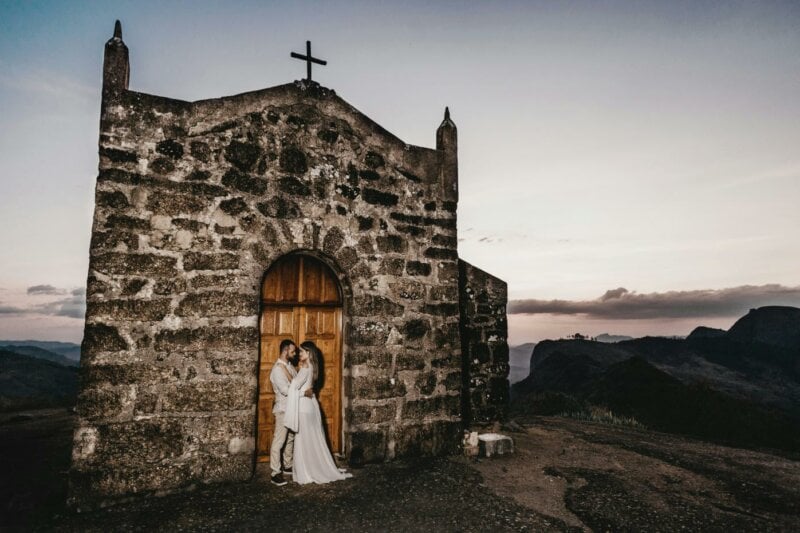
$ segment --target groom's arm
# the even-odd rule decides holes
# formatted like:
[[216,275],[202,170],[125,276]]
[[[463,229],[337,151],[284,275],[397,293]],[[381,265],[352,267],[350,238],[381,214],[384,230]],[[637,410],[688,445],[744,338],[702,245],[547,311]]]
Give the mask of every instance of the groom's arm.
[[289,382],[284,372],[280,371],[275,365],[270,374],[270,381],[272,385],[274,392],[278,392],[284,396],[288,396],[289,386]]

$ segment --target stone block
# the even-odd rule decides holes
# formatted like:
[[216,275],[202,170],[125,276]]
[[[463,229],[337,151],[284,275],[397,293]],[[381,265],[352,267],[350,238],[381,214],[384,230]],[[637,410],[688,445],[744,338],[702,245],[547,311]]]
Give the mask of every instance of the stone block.
[[239,170],[243,172],[247,172],[251,170],[257,161],[261,152],[260,147],[256,144],[234,140],[224,149],[225,158]]
[[84,330],[84,336],[81,349],[82,353],[108,352],[123,351],[127,350],[129,346],[127,342],[119,333],[116,327],[99,323],[88,323]]
[[382,375],[376,376],[357,376],[352,378],[353,397],[368,400],[376,400],[403,397],[407,393],[405,383],[401,380],[394,378],[394,383],[392,383],[392,378]]
[[210,291],[199,293],[190,293],[183,298],[175,311],[175,316],[214,317],[243,316],[254,316],[258,314],[258,297],[227,291]]
[[479,445],[479,452],[480,456],[488,458],[503,455],[513,454],[514,450],[513,438],[496,433],[486,433],[478,435]]
[[154,419],[115,424],[106,424],[97,426],[98,434],[95,455],[101,457],[105,457],[113,464],[118,463],[143,467],[156,462],[179,457],[183,453],[184,431],[183,422],[179,419]]
[[412,319],[405,322],[402,328],[402,332],[406,340],[411,340],[411,341],[423,338],[431,329],[429,321],[424,319]]
[[398,195],[369,188],[364,188],[362,192],[362,197],[366,203],[375,205],[388,206],[393,206],[397,205],[399,199]]
[[404,268],[406,263],[404,259],[400,258],[384,258],[381,262],[380,270],[379,270],[381,274],[384,274],[396,276],[402,274]]
[[402,305],[396,303],[385,297],[371,294],[364,294],[366,295],[357,296],[354,301],[353,315],[365,317],[387,317],[402,316],[404,309]]
[[150,224],[149,220],[141,218],[117,214],[111,214],[106,219],[105,228],[118,230],[119,229],[123,229],[141,231],[150,230]]
[[287,146],[281,151],[279,159],[280,168],[287,172],[298,174],[302,174],[306,172],[308,168],[307,157],[304,151],[295,146]]
[[129,275],[175,277],[177,260],[173,257],[149,254],[112,252],[107,252],[90,258],[90,269],[109,275]]
[[99,153],[101,157],[106,158],[115,163],[138,163],[138,155],[129,151],[100,146]]
[[85,386],[80,392],[77,403],[79,416],[87,421],[92,422],[115,419],[128,412],[132,412],[133,398],[131,386],[106,386]]
[[268,185],[265,179],[253,177],[233,169],[231,169],[223,175],[221,182],[225,186],[235,190],[255,195],[262,195],[266,193],[268,189]]
[[248,210],[248,204],[241,198],[236,197],[227,200],[223,200],[219,205],[219,208],[225,213],[232,216],[235,216]]
[[239,255],[234,253],[214,253],[188,252],[184,254],[183,263],[183,267],[185,271],[198,270],[224,270],[237,269],[239,266]]
[[311,193],[311,188],[307,184],[295,177],[291,176],[283,177],[278,180],[278,187],[280,191],[293,196],[309,196]]
[[371,217],[367,216],[357,216],[356,218],[358,223],[358,227],[359,231],[366,231],[370,230],[374,227],[375,223],[375,219]]
[[456,249],[457,245],[457,239],[455,236],[451,236],[440,234],[435,234],[432,239],[433,244],[447,248]]
[[171,159],[178,160],[183,156],[184,150],[182,145],[174,140],[170,139],[167,139],[156,144],[156,151],[161,154],[171,158]]
[[254,388],[239,381],[225,379],[212,381],[198,382],[183,382],[167,386],[161,396],[161,412],[207,412],[231,410],[242,410],[250,408],[254,403]]
[[257,210],[267,217],[282,219],[292,219],[302,217],[302,212],[299,206],[294,201],[283,198],[279,196],[275,196],[267,201],[257,204]]
[[354,405],[350,411],[351,415],[350,423],[354,425],[368,424],[378,424],[392,421],[395,418],[397,409],[396,405],[393,401],[392,403],[381,405]]
[[350,446],[350,464],[356,468],[366,463],[383,462],[386,457],[386,434],[382,431],[357,431],[349,434]]
[[406,402],[402,410],[402,419],[409,420],[421,421],[427,418],[436,418],[458,416],[460,412],[460,397],[457,395],[450,395],[446,396],[439,396]]
[[414,349],[406,349],[396,355],[395,362],[397,371],[410,370],[422,370],[425,366],[425,353]]
[[158,351],[173,351],[184,352],[217,350],[230,352],[254,350],[258,343],[258,330],[254,327],[206,327],[204,328],[185,328],[173,330],[162,330],[156,334],[154,348]]
[[116,300],[94,301],[87,302],[87,314],[94,317],[103,318],[110,318],[116,320],[147,321],[161,321],[169,312],[171,303],[170,299],[162,298],[160,299],[136,300]]
[[190,152],[192,156],[202,162],[208,162],[210,158],[211,152],[210,148],[207,143],[200,141],[192,141],[190,144]]
[[460,422],[440,421],[421,424],[407,424],[399,428],[395,434],[395,457],[413,457],[439,455],[453,453],[458,449],[461,437]]
[[129,206],[128,198],[120,191],[97,191],[95,202],[97,206],[104,207],[108,207],[114,209],[123,209]]
[[344,244],[344,235],[341,229],[334,226],[328,231],[323,240],[323,250],[330,255],[334,255]]
[[390,284],[391,290],[398,296],[403,299],[414,300],[420,300],[424,298],[425,294],[425,286],[418,282],[407,279],[401,279],[400,281]]
[[458,260],[458,254],[455,249],[431,247],[426,249],[423,253],[424,256],[428,258],[446,260]]
[[161,175],[166,175],[172,173],[175,169],[175,163],[168,158],[162,157],[156,157],[153,161],[149,163],[148,167],[153,173]]
[[419,261],[408,261],[406,264],[406,271],[408,275],[415,276],[429,276],[432,270],[432,266],[428,263],[424,263]]
[[374,169],[377,168],[385,166],[385,161],[383,157],[379,153],[372,151],[367,151],[365,158],[365,164],[369,167]]
[[349,331],[348,342],[355,346],[383,346],[389,338],[390,326],[384,322],[367,321],[367,322],[354,323],[350,325]]
[[376,237],[376,241],[378,250],[383,253],[405,253],[408,247],[406,239],[399,235],[384,235]]

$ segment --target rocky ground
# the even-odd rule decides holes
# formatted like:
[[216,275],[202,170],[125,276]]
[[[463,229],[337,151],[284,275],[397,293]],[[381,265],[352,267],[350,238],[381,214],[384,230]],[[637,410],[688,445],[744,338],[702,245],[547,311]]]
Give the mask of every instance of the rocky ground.
[[278,530],[327,531],[331,529],[370,531],[532,531],[565,530],[626,531],[728,530],[735,531],[800,530],[800,459],[732,448],[640,430],[558,418],[532,418],[525,421],[525,432],[513,433],[518,451],[513,456],[477,462],[464,458],[405,461],[356,469],[354,478],[325,486],[272,486],[261,471],[248,483],[214,485],[186,493],[130,503],[83,514],[72,514],[63,508],[72,418],[67,412],[50,410],[25,420],[0,417],[0,455],[5,465],[1,472],[3,505],[0,529],[84,531],[127,530]]

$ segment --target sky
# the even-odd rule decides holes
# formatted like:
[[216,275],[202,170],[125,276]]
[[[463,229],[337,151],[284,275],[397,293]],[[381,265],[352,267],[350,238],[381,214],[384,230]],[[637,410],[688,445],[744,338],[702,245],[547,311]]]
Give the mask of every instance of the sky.
[[188,100],[218,97],[286,83],[305,76],[305,64],[289,58],[290,51],[303,52],[306,39],[328,66],[315,68],[314,78],[406,142],[432,148],[445,105],[458,127],[460,196],[458,223],[460,256],[509,283],[509,341],[512,345],[573,334],[686,335],[697,325],[727,328],[751,307],[774,304],[800,306],[800,22],[800,4],[793,2],[617,2],[613,1],[471,2],[121,2],[2,1],[0,10],[0,338],[80,341],[96,173],[103,46],[120,18],[131,61],[130,89]]

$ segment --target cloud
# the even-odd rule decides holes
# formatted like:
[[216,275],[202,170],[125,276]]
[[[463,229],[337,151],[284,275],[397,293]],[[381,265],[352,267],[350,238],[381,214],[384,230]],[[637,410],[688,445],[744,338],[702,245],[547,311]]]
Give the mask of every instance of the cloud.
[[769,305],[781,305],[800,306],[800,286],[790,287],[777,284],[770,284],[759,286],[742,286],[730,288],[640,294],[622,287],[609,290],[595,300],[580,301],[527,299],[510,301],[508,308],[509,314],[534,314],[581,315],[595,319],[653,319],[701,317],[733,317],[743,315],[748,309]]
[[36,285],[27,288],[27,295],[62,295],[66,294],[66,291],[62,289],[59,289],[51,285]]
[[32,311],[47,315],[58,316],[62,316],[74,318],[84,318],[86,310],[85,291],[76,289],[72,293],[70,297],[47,303],[36,307]]
[[[84,318],[86,309],[86,290],[82,287],[69,290],[62,289],[49,285],[38,285],[27,288],[27,296],[40,296],[44,295],[51,296],[69,296],[43,303],[35,303],[27,306],[11,305],[5,305],[0,301],[0,315],[15,315],[19,316],[40,315],[66,317],[80,319]],[[35,302],[42,302],[38,298]]]
[[22,314],[26,314],[29,310],[22,308],[13,306],[9,306],[0,304],[0,315],[7,314],[11,315]]

